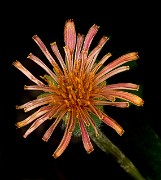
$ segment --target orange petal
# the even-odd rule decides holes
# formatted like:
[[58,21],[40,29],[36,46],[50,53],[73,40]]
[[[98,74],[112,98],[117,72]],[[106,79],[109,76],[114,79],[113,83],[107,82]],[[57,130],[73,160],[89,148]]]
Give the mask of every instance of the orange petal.
[[108,91],[106,92],[110,95],[114,95],[112,96],[117,97],[123,99],[124,99],[138,106],[142,106],[144,103],[143,99],[136,95],[131,93],[122,91],[112,90],[113,91]]
[[59,145],[55,151],[52,156],[55,158],[57,158],[64,152],[68,145],[70,141],[72,134],[73,131],[75,126],[75,122],[73,118],[74,118],[73,116],[73,112],[69,114],[69,117],[66,127],[63,137]]
[[103,117],[102,121],[107,124],[107,125],[111,127],[121,136],[124,132],[123,128],[114,120],[113,119],[106,115],[106,116]]

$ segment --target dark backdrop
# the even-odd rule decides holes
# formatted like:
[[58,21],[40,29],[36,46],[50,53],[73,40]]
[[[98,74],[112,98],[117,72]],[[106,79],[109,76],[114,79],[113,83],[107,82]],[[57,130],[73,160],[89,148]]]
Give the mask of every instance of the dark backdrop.
[[[125,133],[121,138],[109,127],[103,125],[102,129],[105,133],[134,163],[145,176],[149,176],[153,180],[158,180],[159,174],[158,170],[154,169],[153,163],[157,163],[160,168],[160,161],[153,160],[152,150],[157,156],[158,150],[152,149],[153,145],[143,140],[149,135],[149,127],[152,132],[151,136],[156,140],[153,136],[155,134],[159,140],[161,135],[160,126],[160,116],[157,115],[161,107],[156,103],[159,101],[160,73],[160,51],[161,39],[160,32],[161,28],[160,23],[160,14],[156,4],[141,4],[136,2],[129,4],[115,3],[111,4],[108,2],[104,3],[98,2],[93,6],[88,7],[82,2],[76,2],[79,4],[67,4],[62,3],[58,4],[45,2],[36,4],[8,2],[2,4],[0,16],[0,63],[1,103],[1,110],[0,126],[1,130],[0,157],[0,174],[4,180],[11,178],[17,180],[37,180],[56,179],[60,180],[93,179],[131,179],[111,156],[107,156],[99,148],[94,145],[95,149],[89,156],[84,149],[81,141],[76,142],[73,140],[61,157],[55,160],[52,155],[58,144],[62,136],[63,132],[58,128],[48,143],[42,142],[41,138],[45,129],[40,128],[32,133],[26,140],[22,136],[26,128],[16,129],[15,123],[23,117],[24,113],[15,109],[15,105],[20,104],[25,100],[29,100],[31,97],[29,93],[23,90],[23,86],[30,83],[27,78],[12,66],[12,62],[17,59],[22,62],[28,67],[36,71],[34,66],[29,67],[26,56],[31,52],[37,52],[39,51],[32,37],[35,34],[39,35],[48,46],[51,42],[56,41],[62,46],[64,45],[63,38],[63,30],[65,21],[70,18],[74,19],[77,31],[85,35],[88,30],[94,23],[101,27],[94,41],[95,45],[102,35],[110,36],[110,40],[102,50],[102,54],[108,52],[113,52],[113,59],[129,51],[138,51],[140,56],[136,66],[126,73],[126,75],[118,75],[115,81],[128,81],[142,85],[142,91],[141,95],[145,101],[144,107],[138,109],[134,107],[125,110],[113,108],[106,108],[107,113],[118,121],[125,128]],[[150,153],[151,159],[148,158]]]

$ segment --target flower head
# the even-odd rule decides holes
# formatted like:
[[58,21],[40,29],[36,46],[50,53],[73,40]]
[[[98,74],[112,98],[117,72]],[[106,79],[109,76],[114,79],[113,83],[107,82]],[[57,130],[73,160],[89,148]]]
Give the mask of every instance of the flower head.
[[60,156],[64,151],[66,149],[75,130],[76,126],[78,126],[80,130],[84,147],[87,152],[89,153],[93,151],[93,147],[87,130],[90,125],[95,132],[96,136],[99,136],[98,127],[92,116],[93,115],[98,117],[100,122],[103,122],[113,128],[121,136],[124,132],[123,128],[114,120],[106,114],[103,111],[100,107],[105,106],[114,106],[122,108],[128,108],[130,103],[140,106],[143,105],[143,100],[138,96],[126,90],[133,90],[137,91],[140,87],[138,85],[131,83],[119,83],[107,85],[106,80],[112,76],[124,71],[129,70],[129,66],[121,66],[130,61],[138,60],[138,52],[132,52],[125,54],[106,65],[103,64],[111,57],[111,53],[106,54],[96,63],[97,56],[105,44],[108,40],[108,38],[104,36],[102,37],[95,48],[89,51],[91,43],[99,28],[100,27],[94,24],[88,31],[86,36],[76,33],[74,21],[71,19],[66,21],[64,28],[64,40],[65,44],[64,48],[65,60],[61,54],[56,42],[50,44],[53,52],[55,55],[56,61],[52,56],[41,39],[36,35],[33,36],[33,40],[35,41],[50,63],[53,71],[48,67],[36,56],[30,53],[27,58],[33,61],[46,71],[47,75],[41,76],[41,80],[36,77],[29,71],[18,61],[13,62],[13,65],[26,75],[29,79],[36,84],[23,87],[26,90],[37,90],[44,93],[36,99],[19,106],[16,106],[17,109],[24,109],[25,112],[36,109],[34,113],[22,121],[16,123],[16,127],[20,128],[31,123],[31,125],[24,135],[25,138],[39,126],[50,118],[52,123],[43,136],[43,141],[48,141],[54,130],[61,121],[65,124],[65,131],[62,139],[59,145],[53,155],[56,158]]

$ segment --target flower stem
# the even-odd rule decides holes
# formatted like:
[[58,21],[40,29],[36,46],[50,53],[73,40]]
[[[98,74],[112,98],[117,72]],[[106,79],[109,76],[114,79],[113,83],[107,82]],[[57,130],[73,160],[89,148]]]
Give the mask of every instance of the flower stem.
[[99,135],[97,138],[94,132],[90,132],[89,134],[91,138],[99,148],[107,154],[112,154],[115,158],[116,160],[125,171],[136,180],[146,180],[141,174],[131,161],[121,152],[119,148],[110,141],[99,129]]

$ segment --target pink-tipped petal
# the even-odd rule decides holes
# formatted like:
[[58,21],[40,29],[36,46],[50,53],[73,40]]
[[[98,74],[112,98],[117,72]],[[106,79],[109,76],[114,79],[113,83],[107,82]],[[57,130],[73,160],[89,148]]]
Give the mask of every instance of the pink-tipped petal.
[[74,59],[78,61],[81,57],[80,56],[81,49],[83,44],[84,38],[84,36],[78,33],[77,38],[77,42],[75,52],[75,58]]
[[87,152],[88,153],[90,153],[94,150],[91,142],[87,131],[83,122],[83,119],[78,118],[79,123],[81,131],[83,144],[85,149]]
[[64,35],[65,47],[66,45],[69,49],[72,55],[73,53],[75,48],[76,42],[76,32],[74,22],[71,18],[70,20],[66,21],[64,29]]
[[91,43],[99,28],[100,27],[94,24],[89,30],[85,38],[83,48],[82,50],[88,52],[89,48]]

